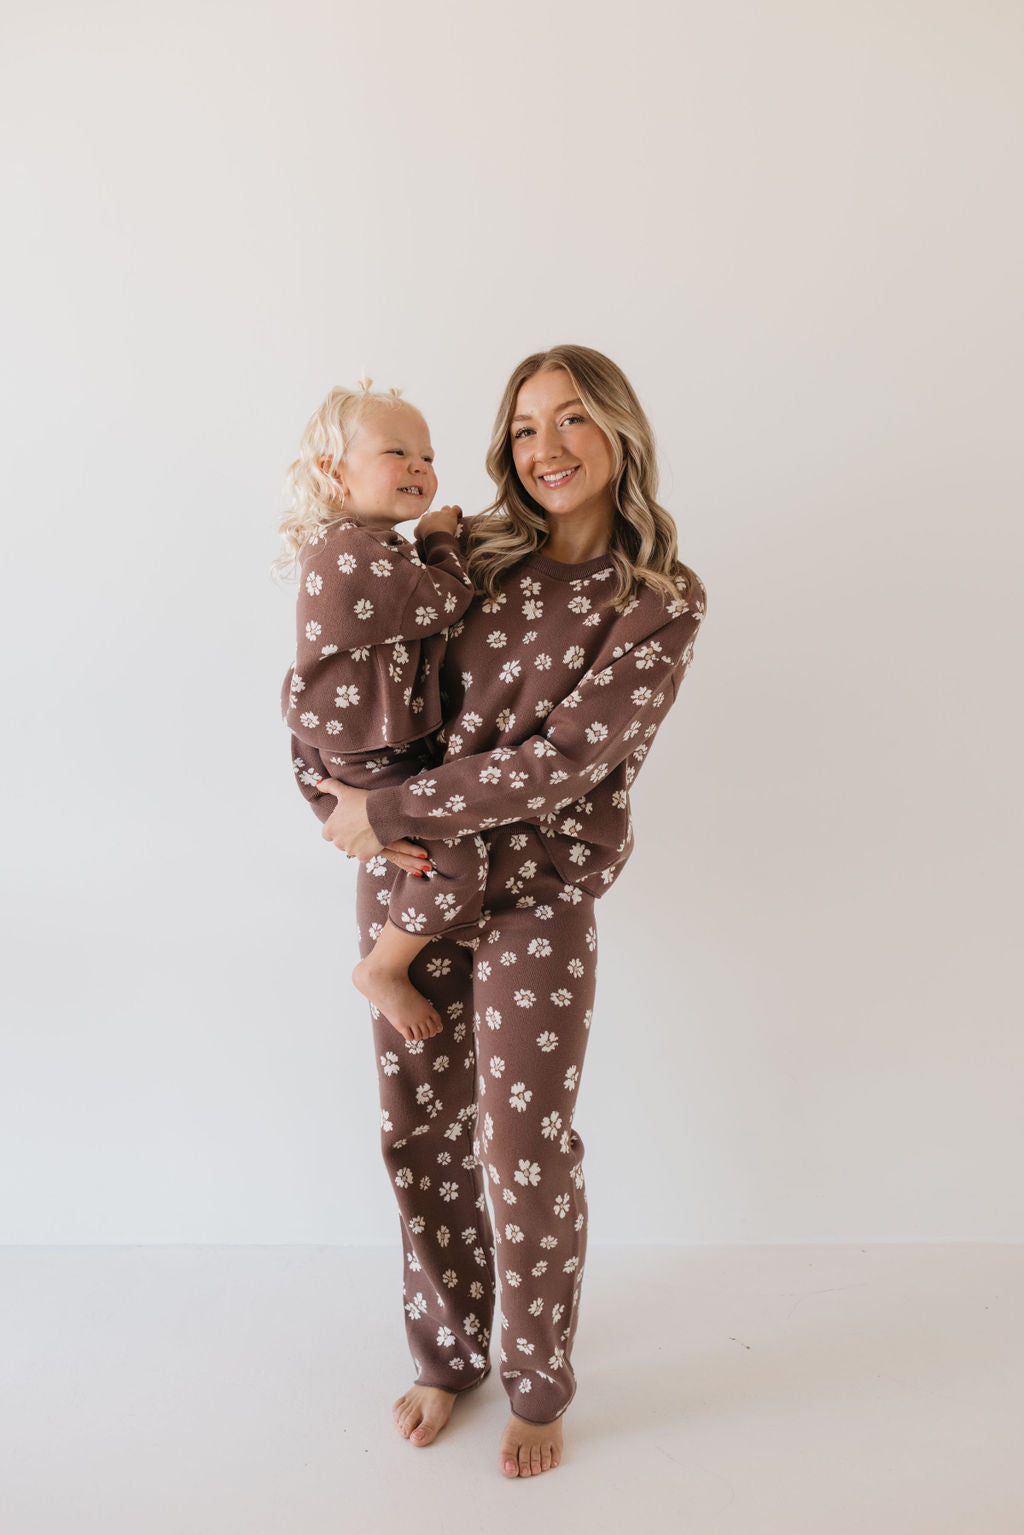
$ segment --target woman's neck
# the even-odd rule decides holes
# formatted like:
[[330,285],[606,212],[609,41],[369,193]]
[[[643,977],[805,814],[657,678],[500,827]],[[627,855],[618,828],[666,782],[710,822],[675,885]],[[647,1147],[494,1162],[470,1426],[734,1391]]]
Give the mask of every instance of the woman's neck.
[[547,517],[548,537],[542,547],[545,556],[567,565],[577,565],[606,554],[610,546],[614,517],[613,513],[596,518],[591,517],[575,523],[569,518]]

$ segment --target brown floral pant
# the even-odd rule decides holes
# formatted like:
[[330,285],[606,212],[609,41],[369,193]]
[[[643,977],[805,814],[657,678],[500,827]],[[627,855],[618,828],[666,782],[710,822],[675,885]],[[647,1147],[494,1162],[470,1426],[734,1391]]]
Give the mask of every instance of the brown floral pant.
[[[502,1335],[499,1341],[502,1380],[517,1416],[542,1423],[560,1417],[576,1392],[571,1360],[585,1256],[587,1211],[582,1163],[584,1146],[572,1123],[593,1005],[597,953],[592,896],[562,881],[547,858],[543,838],[522,823],[484,834],[489,864],[483,914],[475,925],[429,943],[411,968],[412,979],[440,1010],[445,1029],[431,1040],[405,1042],[379,1013],[373,1018],[380,1087],[383,1155],[398,1204],[405,1257],[403,1290],[407,1333],[419,1383],[459,1391],[476,1383],[487,1372],[496,1278],[501,1286]],[[392,866],[377,858],[360,871],[358,907],[361,951],[369,951],[385,919]]]

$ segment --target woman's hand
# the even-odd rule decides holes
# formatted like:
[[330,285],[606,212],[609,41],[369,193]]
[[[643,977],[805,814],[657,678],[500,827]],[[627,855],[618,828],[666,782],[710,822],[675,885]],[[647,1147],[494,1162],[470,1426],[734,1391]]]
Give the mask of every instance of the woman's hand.
[[445,506],[438,509],[426,512],[419,520],[414,531],[417,538],[423,539],[431,533],[440,532],[456,533],[459,522],[462,518],[462,509],[457,506]]
[[374,834],[365,812],[365,802],[369,791],[354,788],[332,779],[323,779],[317,786],[318,792],[332,794],[338,802],[322,830],[323,838],[359,861],[366,862],[380,853],[406,872],[418,873],[427,858],[425,851],[412,842],[402,840],[387,846],[382,846]]

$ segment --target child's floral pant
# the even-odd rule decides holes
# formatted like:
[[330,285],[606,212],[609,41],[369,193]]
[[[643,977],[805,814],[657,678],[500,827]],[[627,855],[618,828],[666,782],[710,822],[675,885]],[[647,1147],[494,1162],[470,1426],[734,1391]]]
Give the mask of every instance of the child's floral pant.
[[[383,1155],[398,1203],[405,1254],[404,1289],[406,1327],[419,1384],[460,1391],[486,1374],[497,1270],[501,1287],[503,1328],[499,1349],[502,1379],[516,1416],[542,1423],[558,1418],[574,1396],[575,1379],[570,1361],[585,1254],[587,1209],[582,1168],[583,1142],[571,1125],[595,994],[596,950],[593,896],[561,881],[536,830],[521,824],[485,833],[490,863],[483,914],[476,926],[428,944],[411,969],[412,980],[437,1006],[445,1023],[442,1033],[426,1041],[405,1042],[379,1014],[373,1021],[381,1094]],[[377,858],[360,871],[358,904],[361,951],[367,953],[386,918],[391,865]],[[489,1186],[494,1225],[488,1211],[484,1185]]]
[[[411,934],[436,935],[455,925],[474,921],[480,913],[486,876],[486,851],[481,837],[473,836],[455,840],[438,839],[420,843],[428,853],[434,870],[431,878],[427,879],[389,867],[392,876],[389,916],[394,925]],[[325,822],[338,803],[332,795],[319,792],[316,786],[330,776],[352,787],[370,790],[404,781],[435,761],[424,741],[400,748],[383,747],[376,752],[323,757],[314,746],[302,742],[293,734],[291,738],[292,765],[299,788],[321,822]]]

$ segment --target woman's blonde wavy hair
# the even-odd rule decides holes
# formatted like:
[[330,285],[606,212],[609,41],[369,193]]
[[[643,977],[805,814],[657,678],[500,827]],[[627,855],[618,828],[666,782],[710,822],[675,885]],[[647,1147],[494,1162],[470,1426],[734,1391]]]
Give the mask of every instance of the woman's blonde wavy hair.
[[525,490],[514,465],[511,423],[521,385],[542,371],[565,370],[586,410],[608,439],[614,461],[613,486],[617,514],[608,555],[619,580],[609,600],[620,609],[632,600],[645,583],[669,601],[680,597],[679,577],[683,577],[689,590],[697,590],[695,574],[678,560],[676,527],[671,516],[656,500],[657,472],[654,438],[650,423],[629,381],[618,366],[602,353],[588,347],[566,344],[529,355],[513,370],[498,410],[486,464],[496,488],[495,500],[468,525],[468,569],[478,591],[495,598],[504,571],[543,547],[548,535],[544,512]]
[[344,510],[344,493],[336,476],[368,404],[407,405],[398,389],[374,393],[371,379],[363,378],[354,390],[341,385],[332,389],[305,427],[297,458],[290,467],[286,480],[287,505],[279,521],[279,533],[284,549],[271,568],[275,580],[287,580],[295,577],[300,551],[314,531],[341,521],[352,515]]

